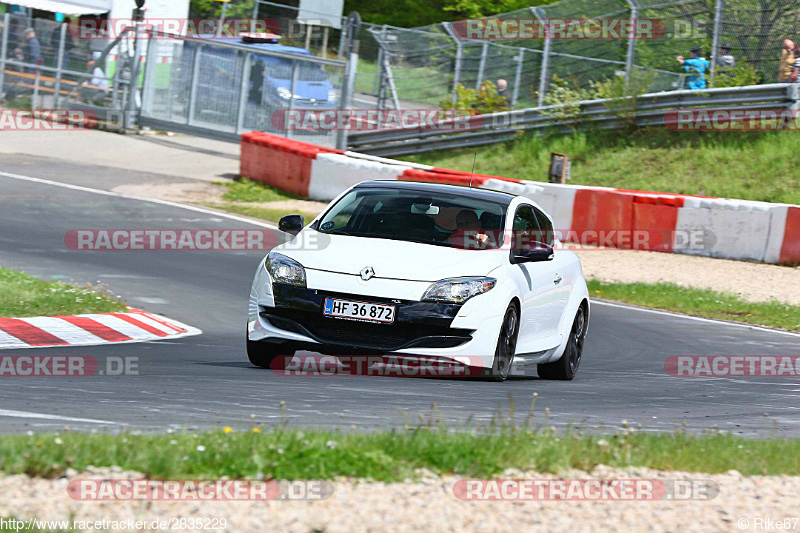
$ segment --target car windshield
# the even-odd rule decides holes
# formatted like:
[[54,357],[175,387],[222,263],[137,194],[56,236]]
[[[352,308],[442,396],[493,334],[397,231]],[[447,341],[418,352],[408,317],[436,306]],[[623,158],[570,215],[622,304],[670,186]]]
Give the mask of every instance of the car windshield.
[[387,239],[461,248],[470,248],[463,243],[481,241],[480,249],[497,248],[496,237],[504,226],[506,206],[501,203],[479,198],[466,197],[455,193],[428,192],[379,188],[356,188],[343,197],[319,221],[318,230],[323,233]]
[[[293,61],[286,58],[282,58],[260,55],[259,59],[265,63],[265,70],[267,75],[273,79],[292,80],[292,65]],[[297,80],[304,82],[323,82],[329,79],[327,73],[320,65],[302,61],[302,55],[297,63]]]

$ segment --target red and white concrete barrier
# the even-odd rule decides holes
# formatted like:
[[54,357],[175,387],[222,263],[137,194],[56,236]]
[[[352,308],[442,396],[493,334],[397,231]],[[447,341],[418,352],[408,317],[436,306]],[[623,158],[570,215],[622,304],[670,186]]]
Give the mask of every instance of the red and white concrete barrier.
[[582,244],[603,244],[624,248],[631,247],[631,234],[645,235],[643,248],[657,251],[786,264],[800,263],[800,206],[606,188],[556,184],[469,173],[322,147],[261,132],[253,132],[242,135],[241,175],[316,200],[329,201],[347,188],[365,180],[403,180],[468,185],[504,191],[529,197],[538,202],[554,219],[554,227],[569,239],[578,235]]
[[111,343],[137,342],[197,335],[202,332],[198,329],[168,318],[131,308],[128,312],[44,317],[10,318],[0,317],[0,349],[52,346],[84,346]]

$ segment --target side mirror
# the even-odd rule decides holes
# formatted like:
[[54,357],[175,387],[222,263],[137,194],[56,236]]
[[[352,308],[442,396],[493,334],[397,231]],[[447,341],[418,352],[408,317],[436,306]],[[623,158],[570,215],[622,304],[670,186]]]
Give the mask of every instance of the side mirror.
[[279,222],[279,230],[290,234],[295,235],[303,229],[304,223],[304,216],[297,214],[293,214],[291,215],[287,215],[281,218]]
[[550,246],[545,244],[537,244],[539,245],[535,248],[524,250],[512,250],[512,263],[519,264],[519,263],[540,262],[553,260],[554,249]]

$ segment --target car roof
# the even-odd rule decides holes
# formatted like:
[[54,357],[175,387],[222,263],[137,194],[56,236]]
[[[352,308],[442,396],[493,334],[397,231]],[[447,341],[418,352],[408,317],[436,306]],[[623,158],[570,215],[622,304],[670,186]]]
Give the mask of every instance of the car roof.
[[508,206],[516,196],[512,194],[504,192],[486,189],[454,185],[422,182],[387,180],[376,180],[358,183],[355,188],[380,188],[398,190],[404,190],[420,192],[436,192],[448,194],[457,194],[465,197],[490,201]]
[[258,42],[246,42],[242,39],[238,37],[224,36],[204,36],[203,40],[214,42],[218,42],[238,45],[247,47],[257,51],[272,51],[307,56],[314,56],[311,52],[304,48],[278,44]]

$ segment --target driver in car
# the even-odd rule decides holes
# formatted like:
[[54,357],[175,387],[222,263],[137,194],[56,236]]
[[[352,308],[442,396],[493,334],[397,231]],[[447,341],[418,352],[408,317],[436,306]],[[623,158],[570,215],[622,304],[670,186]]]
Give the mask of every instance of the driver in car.
[[491,247],[494,243],[490,236],[483,231],[478,217],[474,210],[464,209],[457,214],[456,221],[456,228],[451,236],[451,242],[454,246],[466,248],[484,248]]

